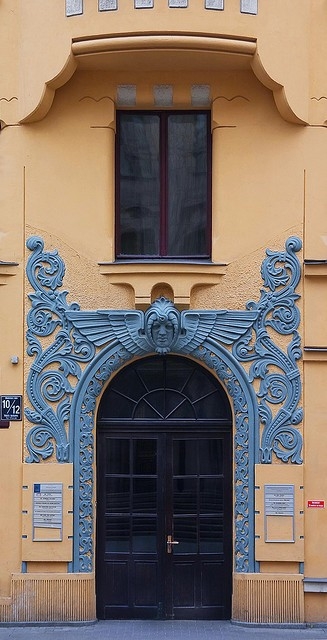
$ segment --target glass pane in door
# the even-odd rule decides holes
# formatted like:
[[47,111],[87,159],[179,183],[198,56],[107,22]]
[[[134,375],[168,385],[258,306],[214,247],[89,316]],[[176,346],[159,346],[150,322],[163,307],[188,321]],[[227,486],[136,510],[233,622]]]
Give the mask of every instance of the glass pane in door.
[[193,553],[221,553],[223,549],[222,543],[224,506],[223,445],[223,438],[175,438],[173,442],[173,468],[172,491],[173,527],[173,537],[178,543],[174,549],[174,554]]

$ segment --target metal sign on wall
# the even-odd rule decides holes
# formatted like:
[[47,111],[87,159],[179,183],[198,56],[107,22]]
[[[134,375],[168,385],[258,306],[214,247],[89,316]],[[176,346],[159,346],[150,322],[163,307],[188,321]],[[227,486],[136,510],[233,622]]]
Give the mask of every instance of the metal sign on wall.
[[294,485],[270,484],[265,486],[265,516],[294,516]]
[[[33,541],[62,541],[63,512],[63,487],[62,483],[34,483],[33,490]],[[44,535],[44,530],[56,530],[55,535]]]
[[266,484],[264,488],[265,538],[265,542],[286,543],[294,543],[295,539],[295,493],[293,484]]
[[22,395],[0,395],[0,421],[22,421]]
[[310,508],[325,508],[325,501],[323,500],[308,500],[307,503],[307,507]]

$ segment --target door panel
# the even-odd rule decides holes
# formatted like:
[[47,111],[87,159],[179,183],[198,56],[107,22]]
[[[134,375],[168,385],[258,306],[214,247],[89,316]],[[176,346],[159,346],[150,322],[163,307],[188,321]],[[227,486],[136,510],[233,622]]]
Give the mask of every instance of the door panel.
[[232,529],[231,524],[231,446],[229,431],[211,432],[200,431],[198,426],[192,434],[162,432],[152,436],[140,431],[117,436],[107,428],[99,431],[97,447],[98,491],[97,518],[97,605],[99,618],[230,618]]
[[98,475],[97,560],[97,604],[99,617],[157,617],[159,596],[158,587],[160,580],[158,563],[159,557],[157,544],[158,534],[158,522],[162,516],[158,515],[161,511],[158,501],[158,439],[126,436],[120,437],[113,437],[104,432],[98,436]]
[[[174,546],[170,559],[172,570],[167,572],[173,596],[171,616],[175,618],[223,618],[229,616],[231,575],[231,497],[229,433],[222,433],[217,436],[196,433],[192,436],[183,437],[172,435],[168,440],[167,451],[169,459],[169,445],[171,449],[172,471],[170,482],[172,496],[171,503],[171,518],[173,539],[179,544]],[[169,511],[169,487],[166,507]]]

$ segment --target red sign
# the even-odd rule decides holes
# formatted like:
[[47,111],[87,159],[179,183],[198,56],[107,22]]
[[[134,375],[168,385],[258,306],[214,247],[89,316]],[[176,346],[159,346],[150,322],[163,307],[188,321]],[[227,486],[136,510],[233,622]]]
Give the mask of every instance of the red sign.
[[323,500],[308,500],[307,505],[308,508],[325,508],[325,501]]

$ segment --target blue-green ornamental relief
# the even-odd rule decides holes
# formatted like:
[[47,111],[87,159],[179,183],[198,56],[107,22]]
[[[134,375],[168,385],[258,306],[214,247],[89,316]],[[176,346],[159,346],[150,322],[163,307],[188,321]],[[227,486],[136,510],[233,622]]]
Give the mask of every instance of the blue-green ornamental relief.
[[[235,571],[250,572],[254,570],[254,532],[253,515],[254,463],[271,463],[274,455],[283,462],[301,464],[302,437],[297,427],[302,421],[300,372],[297,365],[301,352],[298,330],[300,318],[296,288],[300,280],[300,265],[296,254],[301,248],[301,241],[295,237],[288,238],[283,252],[266,251],[261,270],[263,285],[258,302],[249,301],[245,310],[189,310],[180,312],[168,299],[158,298],[146,312],[135,310],[104,310],[82,311],[77,303],[67,304],[67,291],[61,291],[66,266],[57,251],[46,252],[41,237],[32,237],[26,242],[31,254],[27,264],[27,275],[33,290],[29,295],[31,307],[27,317],[28,354],[33,358],[27,381],[27,393],[30,405],[24,412],[31,425],[26,438],[27,455],[26,462],[35,463],[53,456],[61,463],[74,462],[74,572],[89,572],[93,570],[94,528],[93,498],[94,434],[97,400],[113,373],[134,357],[140,357],[154,353],[163,354],[174,353],[193,358],[212,369],[230,397],[234,412],[235,502]],[[285,350],[277,344],[278,335],[287,337]]]

